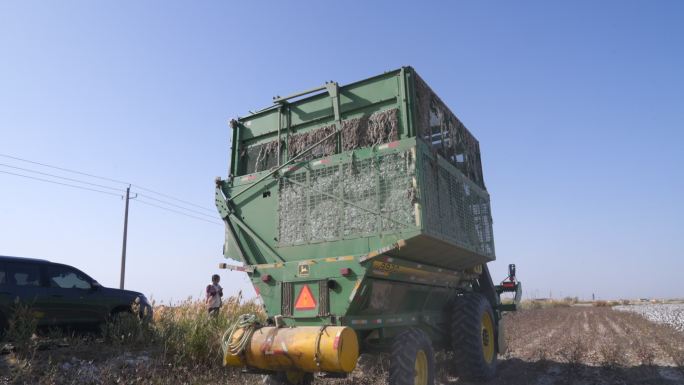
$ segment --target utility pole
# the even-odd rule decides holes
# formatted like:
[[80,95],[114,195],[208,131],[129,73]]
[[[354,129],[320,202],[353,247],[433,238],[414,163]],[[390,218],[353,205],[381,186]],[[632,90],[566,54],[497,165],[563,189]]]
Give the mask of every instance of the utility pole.
[[123,232],[123,241],[121,263],[120,285],[120,289],[124,289],[125,273],[126,256],[127,240],[127,234],[128,218],[130,195],[130,190],[131,186],[129,185],[126,190],[125,205],[124,229]]

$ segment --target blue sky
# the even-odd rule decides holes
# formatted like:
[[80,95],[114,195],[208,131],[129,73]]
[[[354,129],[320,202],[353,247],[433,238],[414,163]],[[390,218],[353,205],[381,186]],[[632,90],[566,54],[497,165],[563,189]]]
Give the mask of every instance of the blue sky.
[[[684,2],[664,1],[538,1],[368,2],[328,4],[324,2],[126,1],[0,2],[0,153],[126,181],[212,209],[214,176],[227,174],[229,119],[269,104],[271,97],[310,88],[331,79],[344,84],[404,65],[412,65],[482,142],[485,180],[492,199],[498,260],[492,266],[495,275],[502,278],[508,263],[515,262],[528,295],[597,297],[684,297],[680,276],[684,268],[684,152]],[[124,201],[118,197],[58,186],[0,173],[0,254],[41,257],[78,266],[107,286],[118,286]],[[222,259],[223,227],[141,204],[131,201],[127,285],[163,301],[198,296]],[[224,286],[231,292],[250,288],[244,275],[222,272]],[[0,164],[54,173],[58,172],[0,156]],[[111,181],[87,179],[92,183],[124,187]],[[0,171],[19,171],[0,165]]]

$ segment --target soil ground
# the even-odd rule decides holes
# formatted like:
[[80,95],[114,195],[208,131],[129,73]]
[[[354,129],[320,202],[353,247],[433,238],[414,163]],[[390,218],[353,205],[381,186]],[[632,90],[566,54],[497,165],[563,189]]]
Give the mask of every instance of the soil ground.
[[[608,307],[563,307],[523,311],[507,315],[505,323],[509,349],[501,358],[497,377],[491,384],[588,384],[684,384],[684,334],[668,326],[655,324],[636,314],[614,311]],[[452,381],[447,383],[458,384],[467,382]]]
[[[500,356],[498,374],[489,384],[538,385],[565,384],[569,385],[638,384],[684,384],[684,334],[666,325],[655,324],[637,314],[615,311],[608,307],[557,307],[544,309],[525,310],[507,315],[504,324],[509,350]],[[262,383],[259,375],[248,375],[218,367],[171,366],[163,361],[155,349],[127,349],[107,346],[94,340],[66,346],[55,345],[33,352],[29,358],[19,359],[13,354],[0,355],[0,384],[20,383],[65,384],[93,383],[98,384],[230,384],[253,385]],[[368,359],[347,379],[316,379],[317,385],[386,385],[387,359]],[[459,378],[457,369],[451,367],[449,355],[440,354],[438,358],[438,383],[444,385],[471,384]],[[30,375],[16,376],[18,366],[31,367]]]

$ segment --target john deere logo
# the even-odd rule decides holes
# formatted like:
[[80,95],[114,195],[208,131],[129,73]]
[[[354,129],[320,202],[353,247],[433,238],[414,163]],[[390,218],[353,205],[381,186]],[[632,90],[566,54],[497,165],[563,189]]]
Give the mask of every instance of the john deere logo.
[[300,276],[309,276],[310,270],[310,266],[307,264],[301,264],[303,265],[299,265],[298,274]]

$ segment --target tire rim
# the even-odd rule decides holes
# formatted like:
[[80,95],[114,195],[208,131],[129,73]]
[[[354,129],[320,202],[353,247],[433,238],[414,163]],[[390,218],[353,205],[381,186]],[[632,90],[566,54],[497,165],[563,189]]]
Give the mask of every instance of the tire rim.
[[494,328],[494,324],[490,313],[485,311],[482,316],[481,323],[482,347],[483,355],[485,360],[489,365],[494,360],[495,352],[494,336],[495,334]]
[[414,385],[428,385],[428,364],[427,357],[426,353],[422,350],[418,350],[416,355],[415,366],[415,374]]

